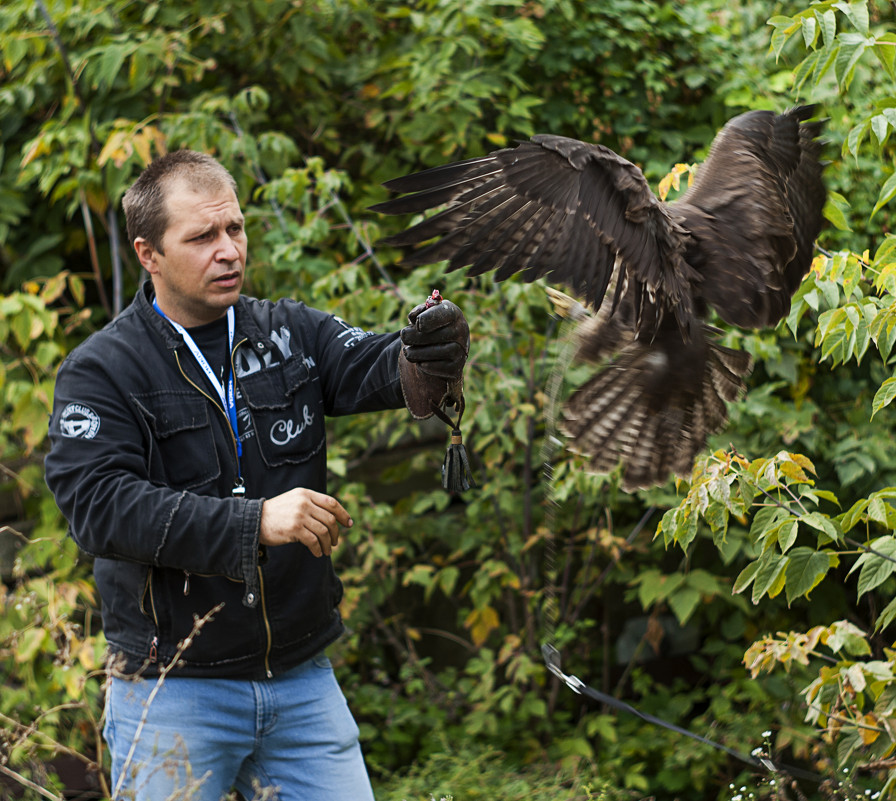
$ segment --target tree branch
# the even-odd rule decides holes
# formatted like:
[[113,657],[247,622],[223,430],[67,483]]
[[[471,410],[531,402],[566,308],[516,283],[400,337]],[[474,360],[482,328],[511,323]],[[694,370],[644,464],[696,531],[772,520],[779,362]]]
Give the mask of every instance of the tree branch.
[[23,786],[53,801],[65,801],[64,796],[56,795],[45,789],[13,770],[0,763],[0,773],[4,774]]

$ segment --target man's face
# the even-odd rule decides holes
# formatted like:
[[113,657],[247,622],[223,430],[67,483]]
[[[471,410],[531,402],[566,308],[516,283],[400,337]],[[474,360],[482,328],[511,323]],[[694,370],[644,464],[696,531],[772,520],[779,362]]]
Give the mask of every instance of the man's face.
[[163,255],[142,238],[135,239],[134,246],[141,263],[152,276],[158,304],[168,317],[186,327],[212,322],[225,314],[228,307],[236,303],[242,287],[247,253],[247,239],[239,203],[232,189],[225,184],[216,189],[197,192],[190,188],[187,181],[179,179],[168,183],[166,190],[169,224],[162,241]]

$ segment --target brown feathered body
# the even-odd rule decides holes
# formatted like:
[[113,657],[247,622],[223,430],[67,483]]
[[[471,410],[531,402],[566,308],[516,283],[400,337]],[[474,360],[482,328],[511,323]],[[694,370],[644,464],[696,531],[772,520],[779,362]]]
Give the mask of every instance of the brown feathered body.
[[639,168],[606,147],[546,134],[485,156],[430,169],[388,182],[385,186],[404,195],[373,207],[377,211],[396,214],[443,210],[383,242],[406,249],[405,262],[418,265],[447,260],[449,270],[465,268],[471,276],[493,270],[497,281],[519,272],[528,282],[543,277],[566,287],[594,311],[578,330],[579,357],[598,365],[592,377],[572,394],[564,409],[564,427],[572,449],[588,457],[590,468],[604,474],[622,464],[622,486],[628,490],[664,483],[671,474],[688,475],[707,438],[727,423],[727,403],[742,397],[752,362],[747,354],[720,346],[706,319],[713,308],[725,323],[746,328],[773,327],[789,310],[791,297],[810,267],[814,241],[820,230],[826,194],[822,178],[820,122],[813,122],[814,107],[799,107],[779,115],[769,111],[750,111],[731,120],[718,134],[691,187],[678,200],[666,203],[655,196]]

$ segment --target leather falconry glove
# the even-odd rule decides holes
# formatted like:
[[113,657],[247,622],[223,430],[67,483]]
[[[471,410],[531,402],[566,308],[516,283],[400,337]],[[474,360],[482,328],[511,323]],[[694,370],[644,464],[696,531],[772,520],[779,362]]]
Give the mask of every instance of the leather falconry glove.
[[401,383],[407,407],[416,419],[425,419],[434,415],[434,408],[452,405],[457,411],[461,411],[463,392],[463,372],[470,345],[469,327],[459,307],[450,301],[444,301],[436,290],[430,299],[414,308],[408,315],[409,325],[401,330],[400,337],[403,345],[399,360]]

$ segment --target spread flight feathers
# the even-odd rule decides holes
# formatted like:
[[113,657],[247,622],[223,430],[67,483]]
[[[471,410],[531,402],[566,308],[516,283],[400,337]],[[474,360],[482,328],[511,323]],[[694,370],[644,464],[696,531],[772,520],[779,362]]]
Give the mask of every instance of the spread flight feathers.
[[708,437],[728,421],[725,403],[741,397],[751,365],[749,355],[719,346],[707,319],[712,308],[725,323],[745,328],[773,327],[789,310],[791,297],[811,265],[813,243],[821,228],[826,193],[822,177],[820,122],[812,121],[814,106],[800,106],[781,114],[757,109],[731,119],[715,138],[692,186],[677,201],[663,202],[653,193],[639,168],[606,147],[554,135],[538,135],[513,147],[395,179],[384,186],[403,195],[371,208],[390,215],[442,210],[383,242],[405,249],[404,261],[415,266],[447,260],[447,270],[465,269],[470,276],[493,270],[497,281],[519,273],[529,282],[542,277],[566,287],[594,312],[578,329],[580,357],[598,364],[595,374],[570,397],[563,416],[571,448],[588,456],[592,470],[606,473],[622,463],[622,484],[628,490],[664,483],[671,473],[687,475]]

